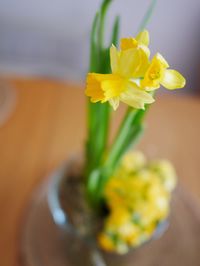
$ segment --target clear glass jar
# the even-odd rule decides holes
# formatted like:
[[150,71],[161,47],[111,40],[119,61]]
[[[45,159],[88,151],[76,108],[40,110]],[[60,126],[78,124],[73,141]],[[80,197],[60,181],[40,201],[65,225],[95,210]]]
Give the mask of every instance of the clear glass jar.
[[[67,257],[71,265],[75,266],[82,265],[87,266],[91,265],[96,266],[130,266],[134,264],[137,265],[138,252],[139,248],[132,250],[127,254],[123,255],[107,253],[99,249],[99,248],[95,240],[95,236],[101,222],[93,214],[85,202],[84,197],[84,189],[80,179],[81,165],[76,162],[78,161],[71,161],[67,166],[63,168],[52,177],[48,192],[48,202],[51,214],[56,225],[62,230],[65,235],[66,243],[67,243],[66,252]],[[156,233],[153,235],[152,240],[161,236],[168,226],[168,222],[167,221],[158,227]]]
[[[81,203],[77,198],[77,193],[72,193],[77,183],[74,181],[66,187],[67,179],[71,170],[71,163],[56,172],[45,180],[44,184],[40,185],[33,195],[22,221],[23,223],[20,250],[21,258],[23,265],[30,266],[154,266],[158,265],[167,266],[176,266],[181,264],[182,266],[195,265],[199,265],[199,248],[200,244],[199,231],[199,212],[198,205],[191,195],[179,186],[172,197],[171,212],[169,217],[170,227],[164,235],[163,233],[168,226],[168,221],[160,225],[150,241],[124,255],[120,255],[107,253],[100,250],[96,243],[94,234],[99,222],[87,208],[85,210],[84,199]],[[76,161],[73,170],[80,175],[81,169]],[[66,196],[68,198],[64,207],[63,203]],[[64,199],[61,198],[62,193],[64,193]],[[163,236],[155,241],[161,234]]]

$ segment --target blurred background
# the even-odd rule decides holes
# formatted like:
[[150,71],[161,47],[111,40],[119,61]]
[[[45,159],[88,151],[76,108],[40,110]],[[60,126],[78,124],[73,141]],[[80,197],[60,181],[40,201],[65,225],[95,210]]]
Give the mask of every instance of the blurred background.
[[[86,0],[82,1],[72,0],[28,0],[1,0],[0,19],[0,72],[4,74],[9,74],[46,76],[55,78],[70,79],[77,81],[83,79],[88,67],[89,37],[91,23],[95,12],[100,4],[100,0]],[[150,32],[152,53],[159,50],[170,63],[173,68],[175,68],[185,75],[187,79],[187,89],[183,92],[197,92],[198,88],[200,65],[200,33],[199,29],[200,17],[200,0],[158,0],[154,13],[147,28]],[[115,0],[113,4],[108,23],[108,33],[115,14],[120,14],[121,18],[121,36],[134,36],[145,12],[150,4],[150,0]]]

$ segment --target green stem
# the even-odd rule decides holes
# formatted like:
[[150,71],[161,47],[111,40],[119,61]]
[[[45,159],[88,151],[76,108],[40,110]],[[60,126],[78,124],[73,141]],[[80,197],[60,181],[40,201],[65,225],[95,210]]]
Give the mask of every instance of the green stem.
[[97,58],[98,56],[96,46],[97,38],[97,28],[99,20],[99,13],[97,12],[95,16],[93,21],[91,33],[90,38],[90,59],[89,70],[90,72],[94,72],[97,71]]
[[[92,143],[95,141],[94,134],[96,126],[96,119],[98,108],[95,104],[91,103],[89,99],[88,101],[87,118],[87,122],[88,138],[86,144],[86,158],[90,158],[92,154]],[[93,72],[97,71],[97,64],[99,60],[98,57],[98,53],[96,44],[97,40],[97,32],[99,21],[99,13],[97,12],[93,21],[91,33],[90,38],[90,59],[89,72]],[[90,160],[87,160],[86,164],[86,168],[85,172],[87,172],[91,166],[89,165],[91,164]]]
[[112,148],[111,153],[110,153],[108,158],[110,158],[105,162],[104,169],[104,174],[99,181],[100,181],[98,188],[101,196],[101,194],[103,190],[103,188],[105,184],[112,174],[116,169],[121,158],[126,151],[132,146],[132,147],[138,143],[138,141],[143,133],[144,131],[144,126],[140,123],[139,123],[128,132],[128,134],[124,134],[124,136],[120,138],[123,141],[121,145],[120,144]]
[[[86,167],[85,174],[86,178],[93,169],[97,168],[100,163],[107,144],[108,135],[110,118],[110,107],[108,103],[103,104],[99,103],[93,104],[95,103],[88,102],[88,139],[86,145]],[[91,40],[90,44],[91,48],[90,55],[90,72],[105,73],[110,72],[110,61],[105,58],[107,58],[109,53],[108,49],[104,50],[104,37],[105,19],[107,10],[112,0],[104,0],[101,6],[99,13],[97,13],[94,20],[92,29],[91,34]]]
[[[114,140],[107,157],[106,165],[110,167],[116,168],[116,166],[119,162],[125,152],[132,143],[136,144],[136,143],[143,131],[142,121],[150,105],[146,105],[145,110],[137,110],[130,108],[128,108],[127,112],[124,118],[116,137]],[[138,129],[138,133],[136,135],[135,131],[136,133]]]
[[120,18],[118,15],[115,19],[113,26],[112,35],[110,47],[113,43],[116,47],[118,45],[119,37],[119,30]]
[[105,23],[105,19],[106,13],[110,4],[113,1],[111,0],[104,0],[101,6],[100,11],[100,24],[99,28],[98,39],[99,51],[102,51],[103,50],[104,40],[104,33]]
[[89,183],[88,184],[88,195],[90,199],[90,201],[97,210],[101,205],[103,197],[103,190],[107,181],[111,177],[115,170],[121,158],[120,155],[124,153],[127,148],[130,148],[130,141],[132,145],[133,145],[137,144],[138,140],[141,136],[144,130],[144,128],[142,124],[138,124],[132,131],[131,130],[127,136],[127,139],[124,140],[123,145],[119,146],[119,149],[120,153],[115,153],[120,157],[116,157],[115,160],[111,161],[106,161],[104,165],[100,168],[95,170],[91,173],[91,178]]
[[[110,113],[110,107],[108,103],[103,104],[103,105],[99,103],[100,104],[96,104],[97,108],[98,108],[95,116],[96,121],[95,122],[95,128],[93,132],[93,138],[96,138],[95,139],[92,143],[92,149],[94,149],[93,155],[91,160],[93,161],[91,170],[95,168],[100,164],[102,157],[104,151],[107,144],[108,133],[109,129]],[[108,73],[110,68],[106,66],[109,66],[109,61],[103,59],[105,58],[104,41],[105,21],[106,15],[109,5],[111,2],[111,0],[104,0],[101,6],[99,16],[99,23],[97,39],[98,61],[99,61],[97,73]]]
[[107,159],[106,165],[113,165],[113,164],[118,156],[119,153],[121,149],[121,146],[123,146],[124,140],[129,131],[135,117],[137,113],[138,112],[134,109],[129,108],[124,118],[117,135],[112,145],[109,153]]
[[[99,19],[99,13],[96,13],[93,23],[91,32],[90,43],[90,62],[89,71],[91,72],[95,72],[97,68],[98,55],[97,52],[96,45],[96,41],[97,27]],[[95,120],[96,106],[93,104],[88,100],[88,140],[89,140],[93,137],[93,133],[95,126]]]

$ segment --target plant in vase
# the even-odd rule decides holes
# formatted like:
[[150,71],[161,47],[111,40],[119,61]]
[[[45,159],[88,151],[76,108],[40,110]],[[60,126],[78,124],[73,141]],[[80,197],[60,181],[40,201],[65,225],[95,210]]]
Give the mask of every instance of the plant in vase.
[[[176,184],[176,176],[174,168],[168,160],[156,160],[148,161],[142,153],[132,149],[138,142],[144,131],[144,118],[149,107],[155,100],[155,92],[161,85],[167,89],[171,90],[184,87],[186,79],[178,72],[170,68],[167,62],[160,53],[150,56],[149,41],[149,33],[144,28],[152,11],[155,1],[153,0],[142,24],[141,30],[135,37],[121,38],[118,49],[119,20],[118,16],[114,24],[110,43],[105,47],[104,40],[105,17],[111,0],[104,0],[94,19],[91,34],[90,69],[87,75],[85,93],[88,99],[87,139],[85,149],[84,164],[79,164],[79,160],[68,164],[68,168],[61,172],[60,178],[56,175],[48,196],[49,206],[55,222],[66,229],[68,233],[65,240],[65,250],[71,265],[82,265],[82,257],[84,257],[84,265],[132,265],[132,260],[126,260],[124,254],[131,250],[156,237],[166,228],[169,211],[171,194]],[[109,141],[110,125],[112,121],[112,114],[122,102],[127,109],[114,138],[110,145]]]
[[[100,248],[107,251],[122,254],[127,252],[132,248],[137,247],[152,238],[161,224],[167,219],[169,213],[170,195],[176,184],[176,175],[172,165],[167,160],[160,160],[148,162],[141,152],[128,152],[128,150],[136,144],[144,132],[144,117],[149,107],[155,100],[155,92],[161,85],[167,89],[172,90],[185,87],[185,78],[177,71],[169,68],[169,64],[159,52],[150,58],[149,39],[149,32],[143,29],[134,37],[122,38],[117,50],[119,25],[119,17],[115,20],[110,46],[104,47],[104,32],[106,11],[111,1],[106,0],[102,3],[100,11],[96,14],[93,24],[91,35],[90,69],[87,75],[85,94],[89,97],[88,106],[88,137],[86,145],[84,178],[86,195],[86,199],[91,209],[102,222],[102,226],[96,237]],[[121,101],[127,106],[127,110],[116,135],[110,146],[108,142],[110,124],[112,111],[117,109]],[[149,10],[145,19],[148,20]]]

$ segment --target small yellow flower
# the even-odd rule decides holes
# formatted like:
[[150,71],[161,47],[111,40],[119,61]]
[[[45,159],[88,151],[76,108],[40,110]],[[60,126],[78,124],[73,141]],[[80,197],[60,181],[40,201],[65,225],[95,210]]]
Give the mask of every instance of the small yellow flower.
[[144,239],[144,241],[145,241],[149,239],[155,231],[156,227],[156,223],[154,221],[153,223],[149,223],[144,229],[142,232],[142,237],[140,237]]
[[[110,58],[111,64],[112,74],[106,74],[88,73],[87,80],[86,88],[85,92],[87,96],[91,98],[91,102],[99,102],[103,103],[108,101],[115,111],[118,107],[120,101],[134,108],[139,109],[144,109],[145,104],[149,104],[154,102],[153,96],[147,92],[139,87],[138,82],[138,78],[144,75],[149,65],[149,52],[148,48],[144,45],[137,44],[134,46],[127,44],[126,46],[125,42],[129,42],[122,38],[122,45],[123,49],[118,51],[116,47],[113,44],[110,49]],[[139,36],[136,42],[140,43]]]
[[150,52],[147,46],[149,42],[149,36],[148,31],[144,31],[139,34],[138,34],[136,38],[123,38],[121,39],[121,43],[120,45],[121,49],[119,52],[114,45],[111,46],[110,51],[110,57],[112,73],[117,74],[118,74],[123,77],[127,78],[136,79],[144,76],[145,73],[149,65],[149,58]]
[[116,247],[113,240],[112,239],[109,235],[103,232],[100,235],[99,233],[98,240],[98,241],[101,247],[105,250],[111,252],[116,250]]
[[91,102],[97,103],[95,102],[101,101],[101,103],[103,103],[111,99],[116,97],[124,91],[126,90],[126,80],[122,79],[120,76],[112,74],[104,74],[92,73],[88,73],[87,78],[87,80],[86,95],[91,97]]
[[159,160],[151,162],[150,167],[151,169],[159,175],[164,186],[167,191],[170,192],[175,188],[177,181],[177,179],[174,167],[173,166],[168,160]]
[[143,153],[138,151],[133,151],[135,152],[130,152],[126,154],[125,155],[122,162],[122,166],[124,169],[125,170],[131,172],[140,170],[145,165],[146,161],[145,157]]
[[158,52],[153,58],[150,64],[149,60],[150,52],[148,47],[149,41],[149,35],[148,31],[144,30],[135,37],[137,38],[125,38],[121,39],[120,50],[118,50],[113,44],[110,49],[110,59],[112,74],[108,74],[88,73],[87,79],[87,83],[85,92],[87,96],[91,98],[91,102],[102,102],[100,103],[109,102],[115,111],[118,107],[120,101],[136,109],[144,109],[145,105],[155,102],[150,92],[151,91],[157,89],[162,85],[166,88],[172,90],[177,88],[181,88],[185,86],[185,78],[177,71],[172,69],[168,69],[169,66],[165,59]]
[[106,221],[106,225],[108,229],[112,231],[114,227],[115,228],[121,228],[122,231],[127,229],[123,228],[126,227],[126,223],[127,225],[130,221],[130,216],[131,216],[128,210],[125,208],[120,207],[116,205],[114,209],[112,210],[110,215],[109,215],[107,220]]
[[141,231],[139,227],[138,226],[134,226],[132,223],[132,229],[129,233],[129,234],[122,238],[127,242],[127,244],[130,246],[134,247],[139,245],[140,244],[141,236]]
[[108,75],[103,74],[89,73],[87,79],[86,95],[91,98],[91,102],[99,102],[103,103],[109,101],[109,102],[115,111],[118,107],[120,101],[125,103],[130,106],[137,109],[144,109],[145,104],[149,104],[154,102],[153,97],[149,93],[144,91],[139,88],[137,84],[127,79],[121,78],[120,75],[112,74],[106,74]]
[[151,63],[145,74],[144,78],[141,82],[141,86],[147,90],[153,90],[157,89],[162,85],[166,88],[170,90],[176,89],[179,88],[183,88],[185,85],[185,79],[178,71],[171,69],[167,69],[169,66],[167,62],[163,57],[161,54],[157,53],[153,58]]
[[104,196],[109,212],[108,216],[105,218],[103,230],[100,235],[99,243],[103,249],[114,251],[118,253],[126,253],[130,247],[135,247],[150,239],[156,230],[158,224],[165,220],[168,217],[170,204],[171,192],[175,185],[175,172],[171,164],[165,160],[160,160],[147,163],[143,155],[139,152],[131,152],[125,155],[119,168],[114,175],[108,182],[104,191]]

